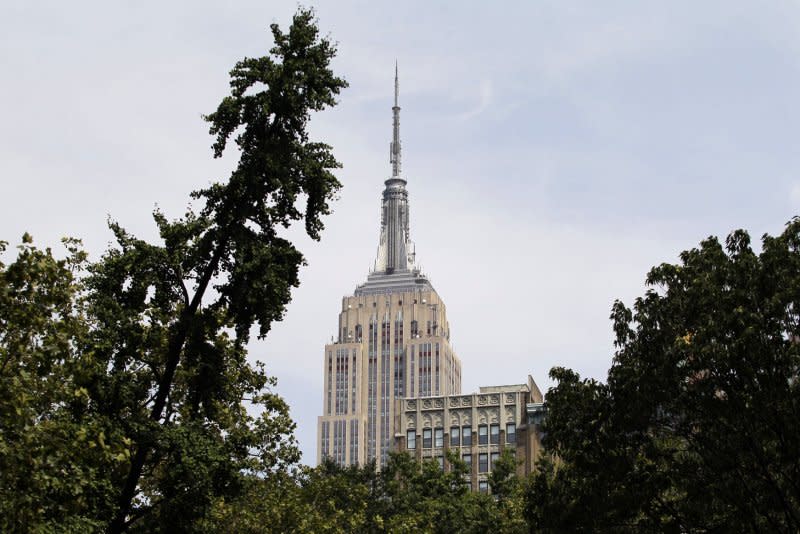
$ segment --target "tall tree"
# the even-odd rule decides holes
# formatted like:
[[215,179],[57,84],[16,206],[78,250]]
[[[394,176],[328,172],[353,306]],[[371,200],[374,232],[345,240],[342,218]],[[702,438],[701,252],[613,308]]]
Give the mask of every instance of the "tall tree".
[[681,264],[657,266],[646,277],[652,288],[629,309],[617,301],[612,312],[618,350],[606,384],[587,381],[564,369],[550,374],[561,382],[548,396],[547,446],[558,461],[543,463],[530,495],[528,514],[537,529],[607,530],[797,532],[800,528],[800,431],[797,423],[800,406],[800,219],[793,219],[779,237],[763,236],[761,254],[754,253],[746,231],[731,232],[724,247],[713,237],[681,255]]
[[[112,225],[120,248],[110,251],[94,269],[89,284],[105,361],[109,362],[114,387],[104,392],[108,407],[136,406],[125,414],[133,440],[131,461],[110,530],[119,533],[143,510],[164,499],[183,509],[179,502],[196,488],[230,484],[241,465],[230,465],[230,453],[258,446],[262,470],[296,459],[276,442],[258,443],[243,438],[237,424],[246,419],[241,397],[259,391],[264,384],[263,376],[256,377],[243,358],[252,325],[258,324],[258,335],[264,337],[273,321],[281,319],[304,260],[299,250],[279,233],[295,221],[304,220],[307,235],[317,240],[323,227],[321,217],[330,212],[329,203],[341,185],[330,170],[339,167],[326,144],[309,141],[307,126],[311,113],[335,104],[335,96],[347,84],[331,72],[329,65],[336,48],[320,35],[311,11],[299,10],[286,34],[275,23],[271,27],[275,43],[268,56],[243,59],[231,70],[231,92],[206,119],[215,138],[214,157],[221,157],[232,135],[239,150],[239,161],[228,180],[192,194],[204,204],[201,212],[173,222],[156,213],[163,245],[149,245]],[[269,412],[275,399],[261,396]],[[273,429],[255,428],[264,434]]]

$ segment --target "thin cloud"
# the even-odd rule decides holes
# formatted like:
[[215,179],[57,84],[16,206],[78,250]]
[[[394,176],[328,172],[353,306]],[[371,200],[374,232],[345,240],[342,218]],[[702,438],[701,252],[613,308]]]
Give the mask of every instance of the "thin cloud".
[[458,115],[457,119],[461,121],[466,121],[474,118],[481,114],[489,108],[493,101],[493,94],[494,94],[492,82],[489,80],[482,80],[478,87],[478,104],[472,109]]

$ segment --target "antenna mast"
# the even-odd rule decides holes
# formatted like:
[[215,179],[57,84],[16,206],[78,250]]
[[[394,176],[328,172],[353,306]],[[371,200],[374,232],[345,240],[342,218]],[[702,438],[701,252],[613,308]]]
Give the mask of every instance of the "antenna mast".
[[390,162],[392,165],[392,178],[399,178],[401,170],[401,146],[399,129],[400,125],[399,113],[401,108],[399,106],[399,87],[397,61],[396,63],[395,76],[395,85],[393,113],[393,139],[390,145]]

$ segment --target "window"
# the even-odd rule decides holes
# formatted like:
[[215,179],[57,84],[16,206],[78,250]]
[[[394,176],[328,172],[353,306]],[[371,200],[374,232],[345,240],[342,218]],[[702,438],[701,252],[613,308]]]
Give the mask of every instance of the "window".
[[411,338],[417,338],[418,336],[418,321],[414,320],[412,320],[410,324],[411,330]]
[[437,456],[437,459],[439,467],[442,470],[444,470],[444,457],[440,455],[441,456]]
[[486,425],[479,425],[478,430],[478,445],[488,445],[488,430]]
[[439,343],[435,343],[435,348],[435,394],[438,395],[440,394],[440,352]]
[[488,453],[479,453],[478,470],[479,473],[484,473],[488,472]]
[[490,427],[490,440],[491,444],[499,444],[499,428],[500,430],[499,424],[492,424]]
[[408,431],[407,432],[407,442],[406,440],[407,449],[411,450],[416,449],[416,437],[415,430],[410,430]]
[[464,426],[462,429],[462,446],[472,446],[472,429],[468,426]]
[[456,447],[460,445],[460,427],[456,426],[450,428],[450,446],[454,446]]
[[500,454],[498,452],[494,452],[492,453],[491,454],[491,468],[493,471],[495,467],[495,463],[499,458]]
[[479,482],[479,492],[482,493],[488,493],[488,483],[486,480],[482,480],[480,481]]
[[439,448],[443,447],[443,429],[441,428],[436,428],[434,432],[434,447]]
[[468,453],[469,454],[463,454],[462,459],[467,466],[470,472],[472,471],[472,455]]
[[357,360],[356,349],[352,349],[352,388],[351,393],[352,409],[352,413],[355,414],[356,412],[357,397],[356,393],[357,375]]
[[429,429],[423,429],[423,448],[431,448],[432,442],[432,430],[428,428]]
[[506,444],[516,445],[516,428],[515,423],[507,423],[506,428]]
[[328,351],[328,377],[327,382],[328,386],[327,395],[327,414],[331,416],[332,396],[333,367],[332,358],[332,351]]
[[330,422],[321,422],[321,429],[322,433],[321,438],[321,456],[324,458],[328,457],[330,453],[330,438],[329,434]]
[[352,419],[350,423],[350,464],[354,465],[358,464],[358,450],[359,428],[359,423],[357,419]]

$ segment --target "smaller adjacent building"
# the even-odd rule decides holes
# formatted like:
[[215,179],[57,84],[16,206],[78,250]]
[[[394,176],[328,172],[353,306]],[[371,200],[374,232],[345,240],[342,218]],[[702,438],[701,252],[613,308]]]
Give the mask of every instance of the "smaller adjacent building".
[[532,473],[536,459],[541,453],[541,418],[537,416],[543,408],[543,396],[531,376],[525,384],[481,387],[478,393],[397,399],[395,409],[395,450],[409,452],[419,460],[436,460],[444,470],[448,468],[446,454],[448,450],[455,450],[470,468],[469,486],[474,491],[488,491],[488,476],[495,462],[505,448],[512,448],[519,462],[518,474],[522,476]]

